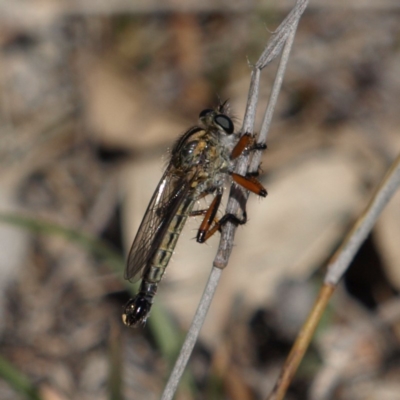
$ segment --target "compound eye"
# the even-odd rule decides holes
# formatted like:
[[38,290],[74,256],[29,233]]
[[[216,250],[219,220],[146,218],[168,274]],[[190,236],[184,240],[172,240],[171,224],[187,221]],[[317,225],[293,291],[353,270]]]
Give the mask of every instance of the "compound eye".
[[199,115],[199,119],[202,119],[203,118],[210,113],[214,111],[211,109],[206,109],[202,111],[201,111]]
[[216,116],[215,115],[214,122],[218,125],[228,134],[232,134],[234,130],[234,126],[232,120],[228,117],[225,115],[221,114]]

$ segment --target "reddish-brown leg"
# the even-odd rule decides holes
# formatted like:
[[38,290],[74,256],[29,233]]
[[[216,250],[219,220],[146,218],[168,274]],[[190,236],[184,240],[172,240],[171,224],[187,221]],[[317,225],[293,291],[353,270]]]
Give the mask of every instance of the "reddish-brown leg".
[[245,211],[243,214],[243,218],[239,219],[236,215],[232,214],[225,214],[220,220],[214,219],[214,224],[212,228],[206,231],[205,230],[200,238],[198,234],[197,240],[199,243],[203,243],[209,239],[212,235],[218,231],[220,231],[223,225],[225,225],[228,221],[231,222],[236,225],[242,225],[246,223],[247,221],[247,215]]
[[199,228],[197,236],[197,242],[202,243],[206,241],[214,232],[210,236],[208,233],[210,229],[211,224],[215,221],[215,225],[219,224],[215,217],[221,202],[222,196],[222,191],[218,191],[210,206],[206,212],[202,223]]
[[238,157],[246,150],[263,150],[267,149],[265,144],[256,143],[254,137],[252,136],[248,133],[247,133],[243,135],[235,146],[231,153],[230,157],[232,160],[237,158]]
[[231,173],[232,177],[234,181],[246,189],[260,196],[265,197],[266,197],[267,193],[267,191],[262,185],[254,176],[250,175],[246,176],[246,177],[235,173]]
[[[247,219],[246,211],[243,212],[243,218],[239,219],[235,214],[225,214],[219,221],[215,218],[222,198],[222,191],[219,191],[208,209],[204,210],[193,211],[190,215],[192,216],[199,215],[205,215],[202,223],[198,231],[197,238],[197,242],[202,243],[209,239],[214,233],[221,230],[222,226],[229,221],[237,225],[241,225],[246,223]],[[231,174],[234,181],[246,189],[254,193],[263,197],[266,197],[267,191],[255,177],[259,173],[257,172],[244,176],[234,173]],[[245,150],[262,150],[266,148],[266,144],[261,144],[255,143],[254,138],[249,134],[244,134],[234,148],[231,154],[231,159],[234,159],[241,155]],[[214,226],[210,226],[214,221]]]
[[[222,191],[219,191],[210,206],[208,210],[199,210],[199,212],[194,212],[198,214],[206,214],[198,232],[197,239],[198,243],[203,243],[211,237],[215,232],[220,231],[223,225],[229,221],[237,225],[241,225],[246,223],[247,219],[247,215],[245,211],[244,211],[242,219],[239,219],[236,215],[232,214],[226,214],[219,220],[215,217],[222,199]],[[214,223],[212,227],[211,226],[212,223]]]

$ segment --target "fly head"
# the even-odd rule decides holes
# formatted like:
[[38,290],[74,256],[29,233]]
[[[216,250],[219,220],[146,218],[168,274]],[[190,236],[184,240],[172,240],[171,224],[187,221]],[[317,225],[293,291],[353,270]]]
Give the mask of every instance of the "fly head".
[[199,118],[201,122],[206,126],[204,127],[216,128],[217,130],[229,135],[234,132],[234,125],[231,118],[223,112],[219,112],[219,108],[218,110],[209,109],[205,109],[199,114]]

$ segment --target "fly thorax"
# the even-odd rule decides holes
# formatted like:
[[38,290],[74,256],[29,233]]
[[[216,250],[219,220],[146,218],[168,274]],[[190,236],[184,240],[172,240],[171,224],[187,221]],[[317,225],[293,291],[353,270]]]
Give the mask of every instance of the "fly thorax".
[[175,166],[184,170],[189,169],[197,164],[201,161],[201,157],[203,152],[207,145],[206,145],[205,141],[201,140],[193,140],[183,145],[178,154],[176,154],[176,158],[174,161]]

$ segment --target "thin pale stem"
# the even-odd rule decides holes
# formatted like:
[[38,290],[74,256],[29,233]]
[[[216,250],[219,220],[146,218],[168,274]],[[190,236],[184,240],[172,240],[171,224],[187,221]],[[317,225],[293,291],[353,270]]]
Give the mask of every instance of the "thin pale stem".
[[336,285],[347,269],[359,248],[366,238],[373,227],[378,217],[400,185],[400,154],[390,167],[374,194],[368,205],[346,237],[341,245],[332,257],[328,265],[328,271],[325,278],[325,283]]
[[[273,103],[268,110],[267,125],[263,130],[267,132],[278,95],[298,22],[308,3],[308,0],[298,0],[295,6],[279,27],[254,67],[252,73],[245,115],[243,120],[242,133],[253,132],[259,92],[261,70],[280,54],[281,48],[285,46],[285,51],[279,66],[271,96]],[[212,271],[195,316],[175,365],[161,398],[161,400],[169,400],[173,398],[178,385],[202,326],[216,288],[222,270],[227,264],[233,245],[234,234],[236,228],[234,224],[227,223],[222,230],[220,245],[214,261]],[[241,197],[244,203],[238,200],[238,185],[232,185],[226,213],[235,213],[244,206],[247,199],[248,193],[241,193]],[[236,173],[245,174],[248,169],[250,160],[249,156],[242,156],[236,167]],[[285,45],[289,40],[289,44]]]
[[[278,28],[275,35],[271,39],[265,50],[253,68],[247,106],[242,129],[242,133],[253,132],[254,123],[258,98],[260,76],[261,70],[277,56],[276,49],[281,49],[284,45],[284,50],[280,61],[262,126],[258,142],[265,142],[269,129],[286,68],[299,20],[308,2],[303,0],[297,2],[295,7]],[[226,268],[233,246],[233,242],[236,229],[235,224],[228,223],[223,227],[219,247],[213,265],[219,268]],[[233,183],[231,190],[227,206],[226,213],[237,214],[240,209],[245,209],[245,205],[248,195],[247,191],[241,192],[242,203],[239,201],[237,195],[241,190]],[[255,154],[249,167],[250,157],[246,156],[241,157],[236,167],[236,172],[242,175],[246,174],[248,170],[252,171],[257,170],[261,156],[260,151],[259,154]],[[298,19],[293,19],[295,15]]]
[[177,360],[175,364],[166,386],[162,395],[161,400],[172,400],[187,363],[191,354],[204,321],[209,308],[220,278],[222,270],[217,268],[213,268],[211,273],[194,318],[188,332]]
[[[267,138],[268,134],[271,124],[273,115],[277,102],[280,91],[282,86],[283,78],[285,73],[289,58],[291,50],[297,29],[298,21],[294,25],[287,39],[287,41],[283,49],[282,55],[272,89],[268,104],[263,120],[260,132],[257,139],[258,143],[266,143]],[[261,159],[261,153],[259,150],[253,157],[249,169],[251,171],[256,171],[260,163]]]

